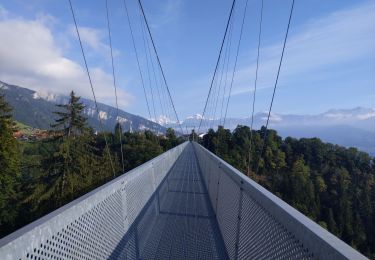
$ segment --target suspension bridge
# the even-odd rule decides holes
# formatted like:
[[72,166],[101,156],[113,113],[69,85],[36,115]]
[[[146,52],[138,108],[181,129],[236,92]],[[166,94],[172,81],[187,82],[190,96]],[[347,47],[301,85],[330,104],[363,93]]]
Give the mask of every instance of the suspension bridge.
[[[188,141],[170,150],[43,217],[0,240],[0,259],[6,259],[274,259],[367,259],[363,255],[237,170],[230,165],[195,142]],[[146,78],[141,68],[140,55],[134,36],[128,9],[124,0],[124,8],[131,34],[134,51],[150,118],[156,118],[155,104],[158,96],[161,112],[174,115],[180,129],[180,134],[184,133],[181,125],[141,0],[138,0],[140,15],[142,23],[144,53],[148,56],[147,67],[150,91],[147,95]],[[232,75],[228,77],[229,58],[233,32],[233,17],[237,0],[233,0],[230,11],[214,72],[198,129],[198,134],[203,132],[202,120],[208,113],[215,119],[216,113],[224,115],[223,126],[227,114],[242,36],[248,1],[246,3],[240,25],[240,33],[236,48]],[[267,129],[271,113],[294,7],[294,0],[292,0],[289,17],[266,125]],[[97,112],[99,111],[91,78],[72,2],[68,0]],[[118,109],[115,66],[114,68],[108,1],[106,1],[107,26],[111,52],[114,92]],[[254,111],[262,27],[263,1],[261,2],[258,39],[257,60],[252,117]],[[154,93],[150,86],[154,77]],[[264,135],[262,154],[266,144]],[[156,74],[161,77],[161,81],[157,80]],[[123,163],[125,154],[121,153]],[[108,153],[108,144],[105,140]]]

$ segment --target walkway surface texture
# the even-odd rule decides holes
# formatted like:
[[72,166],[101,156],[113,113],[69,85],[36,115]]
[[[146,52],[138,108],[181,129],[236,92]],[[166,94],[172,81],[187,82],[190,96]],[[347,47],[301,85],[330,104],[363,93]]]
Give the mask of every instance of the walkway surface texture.
[[[163,259],[228,259],[225,248],[211,204],[208,197],[207,190],[203,181],[198,163],[193,147],[189,145],[176,162],[157,191],[147,204],[127,234],[119,245],[116,251],[122,251],[112,258]],[[129,255],[130,252],[136,252],[136,255]]]

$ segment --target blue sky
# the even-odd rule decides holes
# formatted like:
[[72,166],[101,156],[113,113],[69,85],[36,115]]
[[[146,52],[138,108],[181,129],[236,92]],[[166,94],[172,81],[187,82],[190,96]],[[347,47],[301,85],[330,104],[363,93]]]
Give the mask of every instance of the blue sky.
[[[310,114],[323,112],[331,108],[349,108],[358,106],[375,107],[375,1],[323,0],[297,1],[286,49],[273,111],[277,113]],[[44,93],[52,92],[67,94],[72,88],[83,96],[90,98],[91,94],[87,79],[84,73],[82,59],[67,1],[55,0],[0,0],[0,32],[2,39],[0,46],[0,80],[34,89]],[[193,114],[202,112],[226,23],[231,1],[165,0],[144,0],[143,3],[176,107],[181,119]],[[76,13],[96,91],[99,101],[113,105],[115,101],[111,75],[110,56],[106,26],[105,0],[84,1],[72,0]],[[109,0],[110,17],[115,55],[115,64],[121,108],[132,113],[148,116],[122,0]],[[256,112],[264,111],[268,109],[285,31],[291,1],[265,0],[263,29],[259,73]],[[228,115],[235,117],[245,117],[251,115],[251,104],[254,81],[258,23],[260,11],[260,1],[249,0],[249,7],[246,18],[244,32]],[[135,0],[127,0],[139,51],[143,50],[139,12]],[[234,15],[232,57],[238,36],[238,31],[245,1],[239,0]],[[166,102],[161,93],[163,105],[155,101],[157,115],[162,114],[162,106],[166,107]],[[142,52],[141,65],[146,72],[146,59]]]

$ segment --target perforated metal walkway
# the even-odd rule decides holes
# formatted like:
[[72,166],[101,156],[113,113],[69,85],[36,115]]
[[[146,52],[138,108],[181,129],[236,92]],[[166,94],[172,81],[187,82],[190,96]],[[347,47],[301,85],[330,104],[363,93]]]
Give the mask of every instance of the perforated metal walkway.
[[[189,145],[176,162],[168,174],[167,177],[153,196],[131,228],[131,232],[124,238],[113,254],[113,258],[123,259],[127,257],[141,259],[228,259],[224,244],[219,229],[211,204],[209,200],[207,190],[203,182],[196,155],[193,150],[193,146]],[[129,252],[138,252],[139,255],[129,255]],[[137,250],[127,250],[135,246]]]

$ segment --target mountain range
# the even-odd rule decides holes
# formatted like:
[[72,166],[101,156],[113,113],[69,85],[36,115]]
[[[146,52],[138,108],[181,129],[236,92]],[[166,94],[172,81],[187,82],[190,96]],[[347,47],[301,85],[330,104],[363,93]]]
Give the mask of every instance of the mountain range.
[[[38,92],[25,88],[5,83],[0,81],[0,94],[4,94],[6,101],[13,107],[13,116],[15,120],[35,128],[44,129],[50,129],[50,125],[54,122],[56,118],[53,112],[57,110],[56,104],[66,104],[70,100],[68,96],[52,94],[50,93],[47,94]],[[113,130],[117,121],[117,109],[114,107],[100,103],[98,103],[99,111],[99,116],[96,110],[94,101],[85,98],[81,98],[81,102],[85,105],[84,114],[88,119],[88,124],[96,130],[101,130],[99,117],[101,118],[103,123],[103,129],[109,131]],[[166,128],[154,122],[139,116],[131,114],[120,109],[118,115],[119,121],[125,131],[140,131],[148,129],[154,132],[162,133],[166,131]]]
[[[371,108],[358,107],[350,109],[332,109],[320,114],[312,115],[279,114],[275,113],[271,113],[269,128],[277,130],[280,135],[284,137],[291,136],[297,138],[305,138],[318,137],[324,141],[348,147],[355,147],[372,155],[375,155],[375,109]],[[12,107],[15,120],[32,127],[42,129],[50,129],[50,124],[54,122],[55,118],[53,111],[57,110],[56,104],[63,104],[68,102],[69,97],[62,95],[41,93],[33,90],[5,83],[0,81],[0,94],[4,94],[7,101]],[[136,115],[131,114],[119,109],[119,120],[123,127],[124,131],[140,131],[148,129],[155,132],[164,133],[167,127],[172,127],[177,131],[181,130],[175,121],[173,121],[164,116],[160,116],[159,120],[152,121]],[[201,118],[202,120],[201,133],[205,132],[208,128],[215,128],[219,125],[223,125],[223,119],[202,118],[201,114],[188,117],[181,122],[183,130],[190,132],[194,127],[197,131]],[[117,121],[117,108],[100,103],[98,103],[100,117],[103,123],[103,128],[108,131],[112,131]],[[82,97],[81,100],[86,107],[84,113],[88,120],[88,124],[96,130],[100,130],[100,124],[94,101]],[[245,125],[250,126],[251,122],[251,117],[241,118],[230,117],[225,120],[225,127],[233,130],[239,125]],[[258,129],[266,123],[267,113],[262,112],[254,115],[254,129]]]
[[[277,130],[280,135],[284,137],[291,136],[297,138],[306,138],[317,137],[326,142],[337,144],[347,147],[355,147],[372,155],[375,155],[375,109],[371,108],[358,107],[351,109],[332,109],[320,114],[312,115],[306,115],[280,114],[272,113],[270,117],[269,128]],[[187,117],[182,124],[183,129],[190,131],[195,128],[196,131],[202,118],[202,122],[200,133],[205,132],[209,128],[215,128],[219,125],[223,125],[224,119],[215,119],[203,118],[201,114]],[[226,118],[224,127],[233,130],[239,125],[251,126],[251,117],[245,118]],[[257,113],[254,117],[253,129],[259,129],[261,126],[266,124],[268,113]],[[173,127],[178,128],[174,123],[165,125],[167,127]]]

